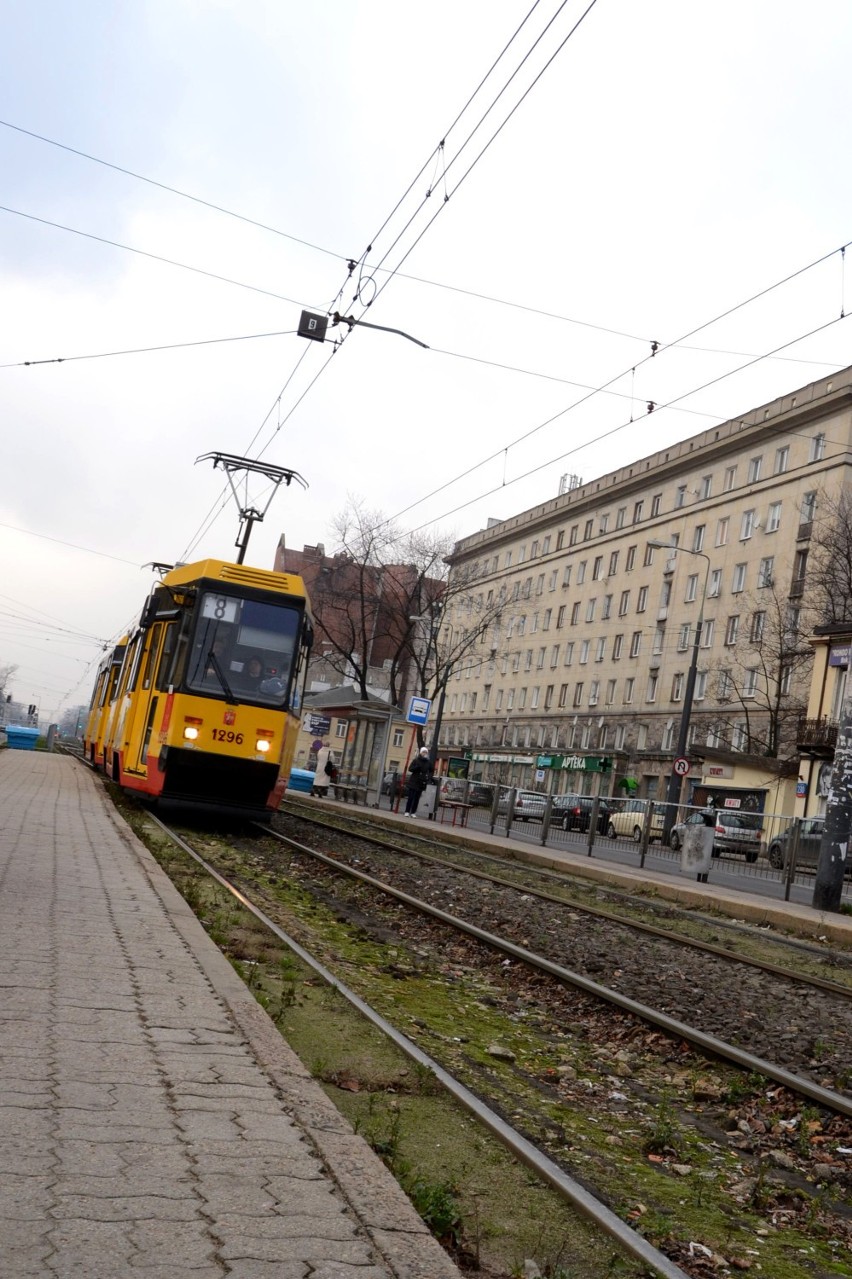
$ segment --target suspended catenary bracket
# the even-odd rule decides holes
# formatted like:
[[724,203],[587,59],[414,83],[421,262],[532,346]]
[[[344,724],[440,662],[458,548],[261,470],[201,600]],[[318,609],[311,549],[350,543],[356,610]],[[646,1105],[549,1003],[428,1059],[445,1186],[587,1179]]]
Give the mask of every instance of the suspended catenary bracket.
[[[307,482],[298,472],[258,460],[219,452],[213,452],[199,456],[195,461],[213,460],[214,469],[221,467],[226,473],[232,494],[237,504],[241,522],[236,545],[238,549],[237,563],[243,564],[252,527],[255,522],[262,522],[281,483],[285,482],[288,487],[294,479],[304,488],[308,487]],[[272,487],[266,502],[261,509],[248,503],[248,477],[250,473],[258,474],[272,483]],[[245,496],[241,498],[233,476],[239,472],[245,472]]]

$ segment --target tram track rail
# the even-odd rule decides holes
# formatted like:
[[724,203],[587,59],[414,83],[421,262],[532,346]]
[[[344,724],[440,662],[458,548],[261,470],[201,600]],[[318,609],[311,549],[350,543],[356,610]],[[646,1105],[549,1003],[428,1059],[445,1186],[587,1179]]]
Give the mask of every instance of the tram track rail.
[[[789,967],[732,950],[720,945],[581,901],[574,897],[548,892],[529,882],[534,878],[553,880],[567,886],[569,874],[516,862],[508,862],[506,857],[464,847],[444,846],[445,856],[434,853],[435,843],[406,830],[396,839],[387,836],[368,823],[351,824],[331,821],[300,805],[287,805],[287,811],[301,820],[326,829],[340,832],[391,852],[411,854],[426,862],[462,871],[468,875],[534,896],[543,901],[578,911],[592,918],[605,920],[667,942],[678,943],[696,951],[741,964],[783,979],[792,980],[852,1002],[852,956],[848,958],[849,985],[810,973],[792,972]],[[521,881],[461,864],[460,857],[468,857],[513,869],[526,878]],[[772,942],[779,947],[805,951],[826,962],[825,948],[787,938],[772,936]],[[748,929],[713,919],[712,926],[716,929],[729,927],[734,931],[756,934],[758,930]],[[764,932],[760,939],[765,943],[767,938]]]
[[[386,1019],[280,926],[242,889],[197,852],[184,838],[153,814],[149,819],[212,879],[289,948],[316,974],[333,988],[412,1060],[432,1072],[438,1082],[518,1159],[606,1235],[627,1255],[640,1262],[661,1279],[689,1279],[689,1274],[657,1248],[516,1129],[417,1044]],[[337,868],[340,864],[319,855]]]
[[[276,831],[265,831],[267,835],[314,859],[335,873],[347,876],[458,932],[463,933],[488,947],[616,1008],[678,1040],[683,1040],[709,1057],[727,1062],[747,1072],[760,1075],[836,1114],[852,1120],[852,1098],[827,1088],[689,1024],[620,993],[526,948],[384,882],[371,875]],[[840,988],[844,997],[848,997],[848,992]]]

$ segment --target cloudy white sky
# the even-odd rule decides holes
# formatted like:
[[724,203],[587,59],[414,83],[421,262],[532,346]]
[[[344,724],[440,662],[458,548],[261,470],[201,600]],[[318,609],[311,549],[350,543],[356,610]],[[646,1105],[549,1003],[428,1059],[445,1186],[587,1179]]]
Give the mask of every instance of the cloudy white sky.
[[[352,495],[410,528],[428,522],[457,537],[555,495],[564,472],[589,478],[851,362],[839,247],[852,237],[850,8],[847,0],[721,0],[709,7],[668,0],[599,0],[558,53],[588,0],[453,0],[416,6],[393,0],[114,0],[7,2],[0,48],[0,263],[3,305],[0,309],[0,664],[17,663],[11,691],[52,719],[60,707],[86,700],[99,648],[138,612],[151,580],[146,561],[233,555],[237,510],[222,498],[222,473],[194,460],[209,450],[252,455],[301,472],[310,488],[282,490],[250,543],[249,561],[269,568],[277,541],[333,545],[332,520]],[[357,327],[337,352],[294,335],[302,307],[350,313],[412,334],[430,348]],[[825,263],[648,362],[651,340],[668,343],[826,254]],[[22,362],[273,333],[240,342],[20,367]],[[800,337],[784,351],[648,417],[646,400],[662,404]],[[50,144],[56,142],[195,197],[193,201]],[[552,19],[550,27],[469,142],[470,134]],[[360,300],[346,262],[365,261]],[[467,109],[469,100],[509,41],[509,48]],[[590,386],[610,389],[571,409]]]

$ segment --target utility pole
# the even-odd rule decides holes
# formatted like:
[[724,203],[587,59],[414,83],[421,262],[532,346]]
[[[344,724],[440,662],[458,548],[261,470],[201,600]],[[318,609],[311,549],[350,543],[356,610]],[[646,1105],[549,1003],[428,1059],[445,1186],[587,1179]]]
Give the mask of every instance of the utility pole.
[[849,863],[850,832],[852,828],[852,689],[845,696],[840,718],[829,791],[826,804],[825,823],[816,875],[812,905],[817,910],[836,912],[840,910],[844,875]]

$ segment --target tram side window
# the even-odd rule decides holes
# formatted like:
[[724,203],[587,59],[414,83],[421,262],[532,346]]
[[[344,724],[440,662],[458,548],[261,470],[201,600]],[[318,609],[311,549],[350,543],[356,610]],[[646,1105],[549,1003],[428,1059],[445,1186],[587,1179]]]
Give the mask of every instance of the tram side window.
[[171,675],[171,665],[178,634],[178,625],[175,621],[165,625],[165,635],[156,678],[156,686],[159,691],[165,691],[168,687],[169,683],[173,682]]
[[122,696],[132,687],[135,676],[139,646],[139,637],[137,636],[129,645],[125,653],[123,662],[120,671],[120,682],[116,696]]
[[130,673],[126,688],[126,691],[135,692],[138,684],[143,648],[143,643],[144,635],[140,634],[133,641],[129,655],[130,659]]
[[159,648],[162,631],[162,624],[158,623],[150,630],[148,641],[147,653],[142,684],[144,690],[150,689],[152,683],[156,660]]

